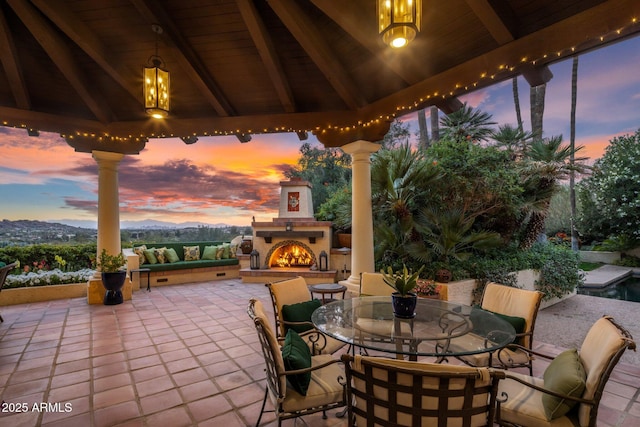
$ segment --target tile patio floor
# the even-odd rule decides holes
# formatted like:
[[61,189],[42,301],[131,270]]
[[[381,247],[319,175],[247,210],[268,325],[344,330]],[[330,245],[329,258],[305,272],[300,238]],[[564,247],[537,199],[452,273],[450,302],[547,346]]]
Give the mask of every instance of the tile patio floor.
[[[250,297],[258,297],[270,308],[267,290],[263,285],[243,284],[238,279],[204,283],[153,288],[150,294],[143,290],[136,292],[132,300],[116,306],[88,305],[84,298],[20,305],[0,308],[4,321],[0,326],[0,398],[4,403],[0,412],[0,426],[62,426],[66,427],[141,426],[246,426],[255,424],[264,390],[263,360],[257,341],[256,332],[245,311]],[[607,386],[599,414],[599,425],[625,427],[640,426],[640,367],[619,363]],[[346,422],[331,413],[327,421],[317,415],[305,417],[309,426],[345,426]],[[273,414],[266,414],[262,426],[275,425]],[[33,404],[50,403],[48,410],[33,411]],[[558,348],[540,343],[542,349],[559,352]],[[545,367],[538,363],[536,370],[540,374]],[[27,412],[14,412],[26,404]],[[285,421],[283,425],[293,425],[293,421]]]

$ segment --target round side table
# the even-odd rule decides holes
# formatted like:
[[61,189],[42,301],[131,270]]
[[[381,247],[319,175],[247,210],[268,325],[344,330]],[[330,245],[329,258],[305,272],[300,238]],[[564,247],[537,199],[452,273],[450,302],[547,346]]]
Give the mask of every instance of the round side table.
[[336,283],[328,283],[326,284],[321,284],[309,285],[309,289],[312,299],[314,294],[320,294],[322,303],[323,305],[334,300],[332,295],[342,293],[342,299],[344,299],[347,288],[346,286]]

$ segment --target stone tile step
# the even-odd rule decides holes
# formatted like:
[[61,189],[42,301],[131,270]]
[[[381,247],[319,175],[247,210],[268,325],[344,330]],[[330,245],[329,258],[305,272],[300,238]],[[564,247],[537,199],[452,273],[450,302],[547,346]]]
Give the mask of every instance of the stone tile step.
[[633,268],[613,265],[605,265],[586,273],[585,282],[583,287],[592,288],[602,288],[618,282],[633,275]]

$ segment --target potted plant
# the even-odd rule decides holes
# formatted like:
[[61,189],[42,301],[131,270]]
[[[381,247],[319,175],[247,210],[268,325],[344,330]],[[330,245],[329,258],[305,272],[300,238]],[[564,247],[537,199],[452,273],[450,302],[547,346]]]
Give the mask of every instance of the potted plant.
[[402,318],[411,318],[415,317],[415,309],[417,302],[417,297],[416,293],[412,292],[417,285],[417,280],[424,267],[423,265],[417,272],[412,272],[403,264],[402,270],[394,272],[391,266],[387,267],[386,273],[383,268],[380,272],[383,276],[384,282],[395,290],[392,296],[392,304],[395,317]]
[[102,249],[100,256],[98,258],[98,267],[101,272],[103,286],[105,287],[106,291],[104,301],[104,305],[112,305],[121,304],[123,301],[123,296],[121,290],[126,279],[126,271],[124,268],[126,261],[123,254],[121,253],[114,255],[109,254],[106,249]]

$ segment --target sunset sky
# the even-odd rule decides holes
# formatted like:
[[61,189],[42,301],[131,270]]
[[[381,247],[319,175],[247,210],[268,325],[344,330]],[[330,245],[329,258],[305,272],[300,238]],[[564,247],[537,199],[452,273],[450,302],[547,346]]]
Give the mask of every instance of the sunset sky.
[[[234,137],[201,137],[196,144],[186,145],[179,139],[152,139],[138,156],[126,156],[119,169],[121,221],[159,220],[177,223],[196,222],[211,224],[249,225],[253,216],[258,220],[269,220],[278,214],[279,181],[284,180],[283,171],[296,163],[301,143],[295,134],[254,135],[249,143],[242,144]],[[81,220],[95,222],[97,218],[97,166],[90,154],[76,153],[57,134],[41,133],[39,137],[28,137],[25,130],[0,127],[0,199],[0,219],[25,219],[49,221]],[[576,144],[586,146],[582,153],[593,161],[601,156],[610,139],[616,136],[635,132],[640,125],[640,36],[580,56],[578,75],[577,124]],[[544,125],[545,137],[562,134],[569,142],[571,75],[572,60],[565,60],[549,67],[554,76],[547,86]],[[500,124],[516,124],[511,80],[461,97],[462,101],[493,115],[493,119]],[[529,110],[529,87],[524,79],[519,79],[520,102],[526,129],[530,129]],[[415,113],[402,117],[417,131]],[[311,134],[310,141],[318,143]]]

